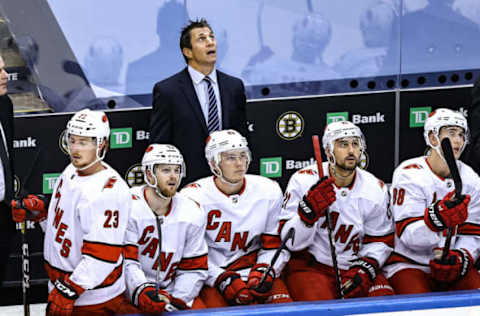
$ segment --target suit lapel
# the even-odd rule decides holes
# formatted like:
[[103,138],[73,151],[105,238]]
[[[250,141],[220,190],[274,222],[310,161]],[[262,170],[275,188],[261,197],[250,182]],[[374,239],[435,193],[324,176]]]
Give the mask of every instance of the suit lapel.
[[183,76],[179,79],[180,85],[180,89],[184,94],[193,112],[197,117],[200,121],[205,133],[208,135],[208,131],[206,123],[205,118],[201,109],[201,105],[200,104],[194,88],[192,80],[186,67],[183,72]]
[[224,86],[225,84],[225,78],[223,73],[217,70],[217,77],[220,95],[222,112],[221,110],[222,116],[222,129],[226,129],[230,127],[229,122],[229,110],[228,108],[232,103],[230,94],[228,92],[228,87]]

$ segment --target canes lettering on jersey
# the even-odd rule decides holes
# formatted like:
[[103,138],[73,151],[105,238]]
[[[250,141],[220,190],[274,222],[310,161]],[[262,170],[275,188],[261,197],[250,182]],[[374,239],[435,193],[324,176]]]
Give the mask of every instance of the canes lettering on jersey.
[[[244,186],[238,194],[228,196],[221,192],[216,185],[213,177],[202,178],[193,184],[186,186],[180,193],[201,204],[207,214],[206,238],[209,245],[209,277],[206,283],[213,288],[218,276],[226,270],[233,270],[239,273],[244,280],[248,279],[250,268],[256,263],[264,263],[269,264],[275,249],[280,243],[278,232],[279,223],[278,217],[283,197],[278,184],[269,179],[247,174],[244,179]],[[281,271],[289,257],[288,252],[282,253],[274,268],[276,273]]]
[[[126,240],[126,272],[128,297],[132,297],[138,287],[147,282],[156,282],[157,268],[160,272],[160,288],[166,291],[173,296],[181,299],[190,304],[197,295],[207,276],[207,258],[208,248],[203,237],[206,225],[206,218],[200,207],[191,200],[176,194],[172,197],[170,209],[163,217],[161,228],[162,238],[160,246],[156,218],[145,198],[145,186],[131,188],[133,199],[132,212],[127,229]],[[159,247],[161,251],[159,256]]]
[[241,249],[246,252],[247,252],[250,245],[247,244],[249,233],[248,231],[238,232],[234,232],[232,237],[232,221],[224,221],[222,222],[213,220],[216,218],[220,219],[223,213],[219,210],[210,210],[208,214],[207,230],[215,230],[219,227],[215,240],[215,242],[231,242],[231,246],[230,251],[236,251],[237,249]]

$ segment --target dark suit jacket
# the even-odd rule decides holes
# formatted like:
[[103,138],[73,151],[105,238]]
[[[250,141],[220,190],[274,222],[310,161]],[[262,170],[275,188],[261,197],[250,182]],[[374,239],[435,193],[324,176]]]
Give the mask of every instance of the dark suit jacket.
[[[3,253],[0,257],[0,285],[3,280],[7,262],[9,255],[9,245],[15,231],[15,225],[12,219],[10,204],[10,202],[13,196],[5,196],[4,201],[0,203],[0,253]],[[0,121],[4,129],[9,155],[11,169],[4,168],[4,172],[9,172],[13,175],[14,174],[13,165],[13,154],[14,156],[13,147],[13,105],[10,99],[7,95],[0,96]],[[6,183],[5,186],[9,185],[12,189],[10,192],[13,192],[13,181],[10,183]]]
[[[165,143],[175,145],[183,154],[186,165],[187,178],[182,181],[183,186],[202,177],[211,175],[205,156],[204,150],[208,133],[206,122],[188,70],[186,68],[180,72],[162,81],[156,83],[153,90],[153,104],[150,133],[150,143]],[[217,70],[217,76],[221,99],[222,115],[222,129],[236,129],[246,138],[247,134],[246,115],[246,99],[244,85],[240,79],[230,76]]]

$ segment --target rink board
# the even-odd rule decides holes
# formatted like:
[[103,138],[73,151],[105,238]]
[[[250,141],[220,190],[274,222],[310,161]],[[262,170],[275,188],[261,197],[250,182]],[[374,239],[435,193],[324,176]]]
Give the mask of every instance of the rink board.
[[[244,307],[235,307],[185,311],[168,313],[172,315],[205,316],[210,315],[238,315],[279,316],[286,315],[290,316],[301,315],[306,316],[311,315],[334,316],[338,315],[403,316],[441,316],[480,315],[480,290],[462,291],[416,295],[398,295],[391,297],[367,298],[295,303],[272,305],[260,305]],[[22,305],[0,307],[0,315],[23,315]],[[33,304],[31,308],[31,316],[44,315],[46,304]]]

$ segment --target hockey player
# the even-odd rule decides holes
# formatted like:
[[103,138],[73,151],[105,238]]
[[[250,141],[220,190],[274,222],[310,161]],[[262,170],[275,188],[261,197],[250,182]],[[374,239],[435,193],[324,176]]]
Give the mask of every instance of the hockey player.
[[393,224],[388,207],[388,192],[385,184],[368,172],[359,168],[360,158],[366,147],[364,137],[360,129],[350,121],[332,122],[326,127],[322,141],[328,162],[322,164],[324,177],[319,179],[317,164],[302,169],[293,174],[289,181],[285,195],[281,218],[288,220],[281,229],[282,238],[291,227],[295,229],[295,240],[286,244],[294,253],[285,271],[285,279],[290,293],[294,300],[318,300],[338,298],[340,294],[336,287],[335,275],[325,214],[329,207],[336,253],[343,294],[345,298],[394,294],[380,270],[392,250],[393,244]]
[[205,308],[204,304],[198,298],[194,301],[207,277],[207,258],[208,248],[204,237],[205,233],[206,219],[203,212],[197,204],[191,200],[176,193],[182,177],[185,175],[185,166],[183,158],[177,148],[171,145],[152,144],[147,148],[142,160],[142,166],[146,185],[134,187],[130,190],[133,198],[131,216],[128,223],[125,246],[126,252],[126,270],[127,292],[133,303],[144,313],[160,313],[177,309],[187,309],[187,304],[196,308]]
[[[461,195],[453,199],[454,185],[440,145],[442,139],[448,137],[451,143],[455,158],[459,158],[468,141],[468,130],[467,121],[461,113],[441,108],[431,113],[424,126],[424,136],[426,143],[430,148],[429,155],[406,160],[397,167],[393,175],[391,191],[391,204],[396,227],[395,248],[385,267],[386,274],[396,293],[402,294],[413,293],[423,293],[438,290],[475,289],[480,288],[480,278],[478,272],[473,269],[473,262],[479,257],[480,215],[480,178],[469,166],[458,160],[456,161],[463,184]],[[459,227],[452,239],[445,261],[442,257],[446,228],[452,228],[455,232],[455,227]]]
[[47,220],[41,223],[45,231],[44,250],[45,267],[49,278],[49,292],[47,310],[47,315],[84,315],[88,314],[107,315],[132,313],[137,310],[127,301],[124,292],[126,287],[123,269],[123,242],[130,210],[131,198],[128,187],[119,174],[103,161],[107,150],[110,130],[106,113],[86,109],[76,113],[69,121],[64,135],[71,161],[56,182],[48,212]]
[[254,303],[278,303],[291,301],[285,285],[279,277],[282,269],[289,257],[288,251],[283,250],[261,285],[260,281],[268,269],[276,249],[281,243],[278,233],[279,217],[282,200],[282,193],[278,184],[264,177],[246,174],[251,159],[251,155],[246,139],[234,130],[222,130],[210,134],[205,149],[205,155],[214,176],[203,178],[185,187],[181,193],[202,205],[207,217],[206,238],[209,247],[208,262],[208,277],[205,286],[199,294],[207,307],[219,307],[231,305],[246,305]]

